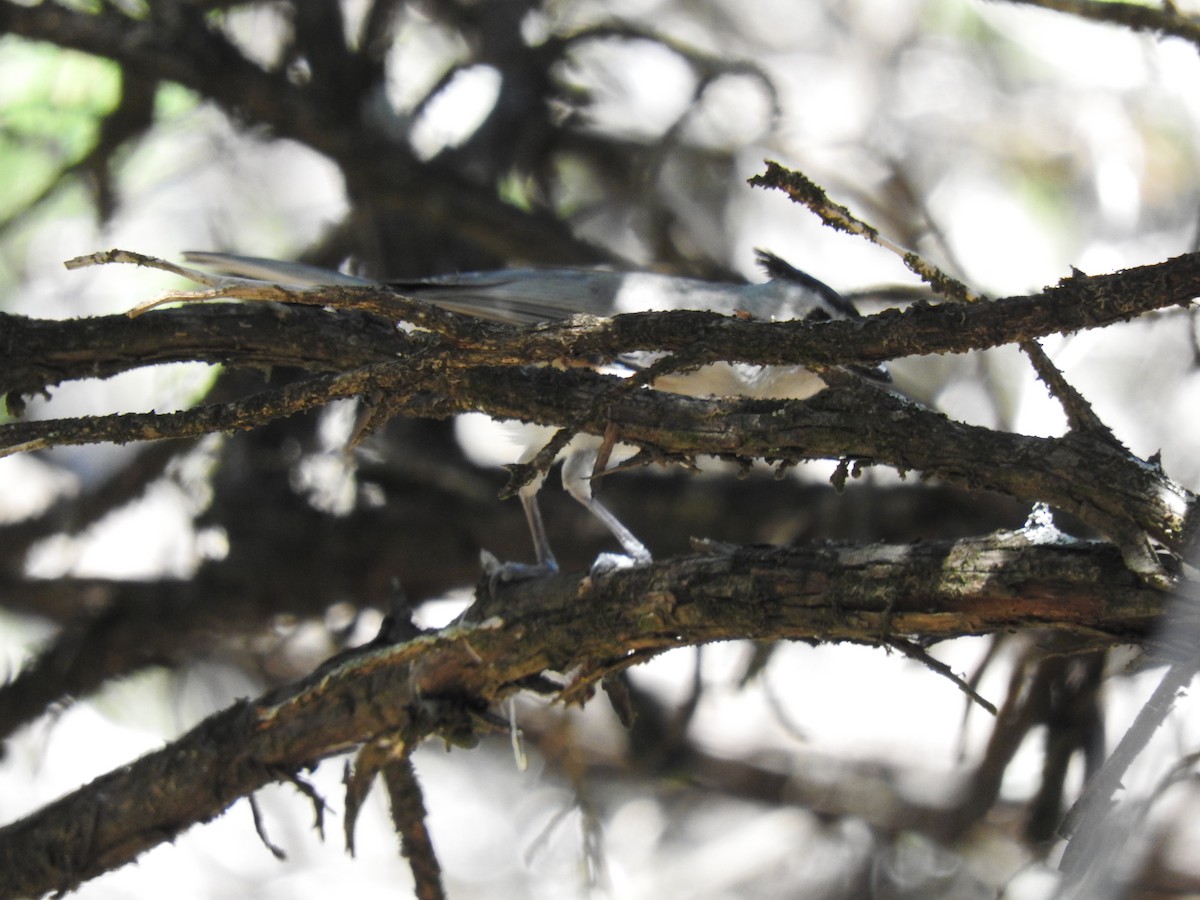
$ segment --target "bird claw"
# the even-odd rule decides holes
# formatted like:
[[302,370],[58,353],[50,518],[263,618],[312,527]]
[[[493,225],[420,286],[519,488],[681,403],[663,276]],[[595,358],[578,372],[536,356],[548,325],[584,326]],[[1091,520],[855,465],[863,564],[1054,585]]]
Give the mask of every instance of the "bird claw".
[[493,583],[516,581],[531,579],[555,574],[559,571],[557,563],[552,560],[536,563],[502,562],[493,554],[486,550],[480,550],[480,560],[484,575]]
[[645,557],[626,554],[605,552],[598,555],[591,567],[589,575],[594,576],[616,571],[631,569],[647,565],[653,560],[647,554]]
[[[557,563],[552,560],[539,563],[503,562],[487,550],[480,550],[480,557],[483,573],[488,582],[493,593],[498,584],[533,579],[556,574],[560,571]],[[653,561],[648,554],[633,555],[622,553],[603,552],[597,556],[589,571],[590,576],[601,575],[616,571],[631,569],[647,565]]]

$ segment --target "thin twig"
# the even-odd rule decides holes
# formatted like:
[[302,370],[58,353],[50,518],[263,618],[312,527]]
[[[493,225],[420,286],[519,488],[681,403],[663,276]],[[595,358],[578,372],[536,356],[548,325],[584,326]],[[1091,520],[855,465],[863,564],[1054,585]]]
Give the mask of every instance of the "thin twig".
[[1200,23],[1195,16],[1187,15],[1176,10],[1172,3],[1164,3],[1158,7],[1145,3],[1114,2],[1110,0],[1009,0],[1009,2],[1023,4],[1074,15],[1079,18],[1121,26],[1136,31],[1146,31],[1165,36],[1179,37],[1200,47]]
[[471,338],[490,329],[504,330],[512,327],[487,322],[439,308],[433,304],[407,297],[382,285],[323,285],[305,288],[290,288],[264,280],[217,275],[131,251],[114,249],[73,258],[64,262],[65,268],[72,269],[111,264],[129,264],[166,271],[210,288],[204,291],[169,291],[157,298],[134,306],[127,313],[132,319],[168,303],[202,303],[224,299],[233,299],[250,302],[274,302],[365,311],[396,322],[402,321],[454,339]]
[[285,851],[269,839],[262,816],[260,807],[254,794],[248,794],[246,798],[250,808],[256,833],[262,843],[272,854],[277,860],[284,861],[287,857]]
[[765,173],[754,176],[747,181],[750,185],[782,190],[793,200],[805,206],[831,228],[863,237],[895,254],[939,295],[960,302],[977,302],[985,298],[971,291],[965,284],[893,241],[873,226],[858,218],[846,207],[831,200],[825,191],[801,173],[787,169],[778,163],[767,160]]
[[1068,814],[1061,830],[1065,836],[1072,837],[1064,859],[1064,867],[1072,851],[1079,852],[1079,846],[1086,843],[1084,832],[1095,825],[1111,804],[1113,795],[1121,786],[1126,773],[1174,707],[1177,698],[1191,682],[1200,666],[1200,658],[1173,663],[1166,671],[1152,695],[1143,706],[1134,721],[1104,765],[1088,783],[1083,793]]
[[997,715],[997,708],[976,691],[967,681],[957,674],[945,663],[934,658],[918,645],[908,640],[897,637],[890,637],[886,641],[887,645],[895,648],[910,658],[922,663],[925,667],[949,680],[969,698],[993,716]]
[[[792,199],[808,208],[830,227],[864,237],[900,257],[906,266],[930,285],[937,294],[953,301],[972,303],[986,301],[986,296],[971,291],[968,287],[916,253],[905,249],[856,216],[846,207],[831,200],[823,189],[801,173],[787,169],[775,162],[766,161],[766,173],[750,178],[751,185],[781,189]],[[1110,429],[1102,422],[1079,392],[1069,384],[1041,347],[1031,338],[1017,343],[1030,360],[1037,374],[1061,405],[1073,430],[1087,432],[1109,441],[1115,441]]]
[[445,897],[441,869],[427,826],[427,813],[422,792],[410,755],[406,753],[389,760],[381,770],[389,797],[393,824],[402,842],[402,853],[408,860],[414,879],[416,896],[421,900],[441,900]]
[[1098,417],[1089,403],[1066,379],[1036,340],[1026,340],[1019,343],[1020,348],[1029,359],[1036,373],[1062,407],[1072,431],[1087,433],[1121,446],[1109,427]]

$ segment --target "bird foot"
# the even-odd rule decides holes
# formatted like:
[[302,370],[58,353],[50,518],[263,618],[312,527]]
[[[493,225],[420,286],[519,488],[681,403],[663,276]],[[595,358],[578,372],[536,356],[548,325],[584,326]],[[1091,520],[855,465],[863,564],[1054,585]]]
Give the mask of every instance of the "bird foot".
[[605,552],[598,555],[591,567],[589,574],[593,576],[604,574],[615,571],[636,568],[650,564],[652,560],[649,554],[641,555],[635,555]]
[[486,550],[480,550],[480,559],[483,573],[493,585],[497,583],[525,580],[556,574],[559,570],[557,562],[552,559],[538,563],[502,562],[493,554]]

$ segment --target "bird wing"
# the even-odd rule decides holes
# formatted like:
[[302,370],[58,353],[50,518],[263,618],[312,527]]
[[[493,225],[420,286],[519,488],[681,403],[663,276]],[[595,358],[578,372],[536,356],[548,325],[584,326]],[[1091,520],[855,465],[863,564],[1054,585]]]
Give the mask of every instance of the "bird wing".
[[401,282],[389,282],[389,287],[402,293],[432,302],[445,309],[503,323],[524,325],[561,319],[577,314],[610,315],[623,277],[622,273],[602,270],[548,269],[512,269],[493,272],[462,273]]

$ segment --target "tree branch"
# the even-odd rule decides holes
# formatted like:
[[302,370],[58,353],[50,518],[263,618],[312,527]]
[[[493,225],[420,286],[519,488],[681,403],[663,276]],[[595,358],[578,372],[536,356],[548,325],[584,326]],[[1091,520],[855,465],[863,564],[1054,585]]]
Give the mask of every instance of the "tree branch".
[[[15,316],[0,316],[0,343],[8,354],[0,390],[28,392],[71,378],[102,376],[146,363],[192,359],[259,365],[286,364],[318,371],[340,371],[400,354],[431,353],[458,367],[616,358],[639,350],[686,351],[691,364],[721,361],[774,365],[822,365],[870,364],[917,354],[960,353],[1117,323],[1156,310],[1187,304],[1200,295],[1200,254],[1192,253],[1159,263],[1097,276],[1076,274],[1037,294],[968,305],[922,303],[849,321],[756,323],[706,312],[682,311],[626,314],[607,319],[580,317],[524,329],[481,322],[379,289],[334,287],[297,291],[260,284],[233,284],[214,292],[168,295],[169,300],[247,297],[290,304],[289,312],[219,306],[155,311],[128,322],[118,317],[50,322]],[[391,326],[344,315],[354,309],[392,322],[406,321],[439,333],[448,343],[440,347],[416,335],[397,335]],[[343,319],[303,312],[299,306],[332,307]],[[340,340],[330,341],[331,328]]]
[[1179,12],[1169,0],[1158,7],[1138,3],[1116,2],[1109,0],[1009,0],[1009,2],[1039,7],[1073,15],[1082,19],[1118,25],[1137,31],[1152,32],[1159,35],[1179,37],[1200,47],[1200,22],[1195,17]]
[[[459,742],[469,737],[470,709],[484,709],[546,671],[576,671],[583,682],[636,649],[641,659],[675,647],[728,639],[850,641],[881,645],[894,635],[920,634],[925,640],[1038,626],[1073,633],[1086,647],[1148,641],[1168,595],[1139,585],[1110,546],[1095,544],[1034,545],[1020,533],[986,539],[896,547],[831,546],[799,549],[744,548],[714,555],[694,556],[596,578],[558,576],[505,587],[477,602],[462,624],[397,645],[372,646],[335,658],[301,682],[216,714],[169,746],[106,775],[0,831],[0,870],[7,872],[1,898],[69,889],[220,813],[232,802],[266,784],[379,736],[403,733],[409,742],[435,732]],[[1198,621],[1187,616],[1168,637],[1173,646],[1193,644]]]
[[613,358],[638,349],[688,349],[689,358],[777,364],[867,362],[913,352],[941,352],[987,346],[1059,330],[1102,325],[1149,309],[1187,302],[1200,290],[1200,253],[1101,277],[1075,276],[1038,296],[969,305],[922,306],[859,320],[825,323],[759,323],[695,312],[640,314],[605,320],[583,318],[522,330],[480,322],[376,289],[336,287],[293,292],[261,284],[226,284],[215,292],[368,310],[414,320],[437,331],[379,337],[399,357],[334,375],[323,375],[228,404],[166,414],[137,414],[0,425],[0,445],[10,452],[56,445],[181,437],[251,427],[343,397],[383,396],[385,413],[439,417],[470,411],[616,437],[643,449],[647,459],[687,460],[702,453],[729,459],[795,461],[812,458],[854,458],[918,470],[956,484],[999,491],[1028,502],[1045,502],[1071,513],[1121,546],[1132,569],[1149,577],[1161,577],[1160,566],[1144,534],[1183,554],[1191,550],[1195,537],[1194,497],[1159,471],[1089,433],[1038,439],[967,426],[831,370],[824,377],[833,386],[807,402],[695,399],[657,391],[633,390],[628,382],[576,369],[516,367],[561,359]]
[[63,320],[40,320],[0,312],[0,345],[5,355],[0,371],[0,392],[19,407],[21,395],[40,393],[65,381],[87,378],[104,378],[145,366],[177,362],[202,362],[268,370],[276,366],[296,367],[313,372],[343,372],[369,363],[393,359],[397,350],[395,326],[376,317],[345,312],[334,315],[319,309],[298,306],[216,304],[150,312],[134,320],[125,315]]

